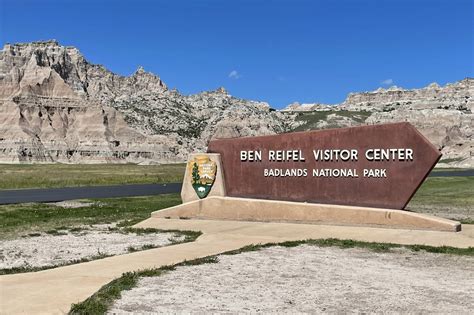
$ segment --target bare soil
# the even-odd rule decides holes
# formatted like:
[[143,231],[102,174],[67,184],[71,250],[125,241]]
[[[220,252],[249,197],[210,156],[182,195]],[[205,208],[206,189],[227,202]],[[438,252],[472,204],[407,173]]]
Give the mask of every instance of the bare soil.
[[412,313],[469,314],[474,308],[474,257],[410,251],[406,249],[398,249],[383,254],[364,249],[342,249],[334,247],[320,247],[303,245],[294,248],[274,247],[255,252],[249,252],[237,255],[220,255],[218,264],[210,264],[180,267],[159,277],[141,278],[136,288],[122,292],[122,298],[116,301],[109,313],[194,313],[385,313]]
[[47,203],[46,204],[63,208],[68,209],[74,209],[78,208],[87,207],[95,205],[100,205],[100,203],[86,200],[68,200],[64,201]]
[[54,230],[52,234],[44,233],[32,233],[28,236],[9,240],[4,240],[0,241],[0,269],[39,267],[45,267],[56,266],[73,262],[82,259],[90,259],[95,257],[107,255],[107,256],[123,254],[133,250],[141,250],[143,246],[156,247],[168,245],[174,241],[180,241],[185,237],[170,233],[149,233],[145,234],[127,233],[114,229],[115,225],[106,224],[100,225],[84,226],[75,230]]

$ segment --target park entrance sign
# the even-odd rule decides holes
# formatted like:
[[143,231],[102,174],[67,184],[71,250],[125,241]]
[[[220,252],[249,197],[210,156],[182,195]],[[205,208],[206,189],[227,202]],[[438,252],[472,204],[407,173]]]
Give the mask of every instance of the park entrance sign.
[[461,224],[455,221],[403,210],[441,156],[438,150],[408,122],[368,126],[232,139],[218,139],[210,142],[207,153],[192,153],[189,157],[181,192],[182,204],[152,213],[152,217],[166,219],[182,219],[227,220],[372,226],[409,229],[425,229],[456,232],[461,230]]
[[220,139],[211,141],[208,148],[208,153],[219,153],[222,160],[226,194],[231,197],[253,198],[342,205],[360,206],[395,209],[403,209],[417,190],[441,156],[437,149],[409,123],[388,124],[292,133],[276,135],[231,139]]

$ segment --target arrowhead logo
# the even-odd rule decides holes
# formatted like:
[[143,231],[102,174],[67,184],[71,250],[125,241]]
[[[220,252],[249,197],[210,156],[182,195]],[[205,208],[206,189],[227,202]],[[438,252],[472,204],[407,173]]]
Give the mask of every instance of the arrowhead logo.
[[200,199],[205,198],[209,193],[215,180],[216,173],[217,169],[217,164],[213,161],[206,155],[201,155],[196,157],[192,160],[188,162],[188,174],[190,174],[190,180],[193,188]]

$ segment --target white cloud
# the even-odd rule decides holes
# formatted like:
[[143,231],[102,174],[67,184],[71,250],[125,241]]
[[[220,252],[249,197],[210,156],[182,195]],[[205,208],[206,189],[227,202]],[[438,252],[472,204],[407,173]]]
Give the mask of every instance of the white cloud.
[[386,85],[392,85],[394,83],[393,79],[389,78],[391,79],[388,79],[381,81],[381,84]]
[[237,70],[232,70],[228,75],[229,78],[234,79],[238,79],[242,77],[238,72]]

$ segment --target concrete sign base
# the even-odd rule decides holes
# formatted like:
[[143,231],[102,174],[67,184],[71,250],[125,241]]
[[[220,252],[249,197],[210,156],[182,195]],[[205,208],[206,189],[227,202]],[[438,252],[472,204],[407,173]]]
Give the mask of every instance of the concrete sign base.
[[153,218],[185,219],[201,219],[232,220],[274,222],[285,222],[312,223],[342,225],[356,225],[411,229],[422,229],[457,232],[461,230],[461,224],[455,221],[406,211],[352,206],[346,206],[280,201],[227,197],[209,197],[151,213]]
[[227,197],[223,165],[220,154],[212,153],[198,153],[190,155],[187,166],[181,193],[183,204],[152,213],[153,218],[163,218],[178,219],[183,218],[272,222],[309,223],[341,225],[372,226],[395,228],[421,229],[456,232],[462,230],[459,222],[411,212],[391,209],[301,202],[233,197]]

